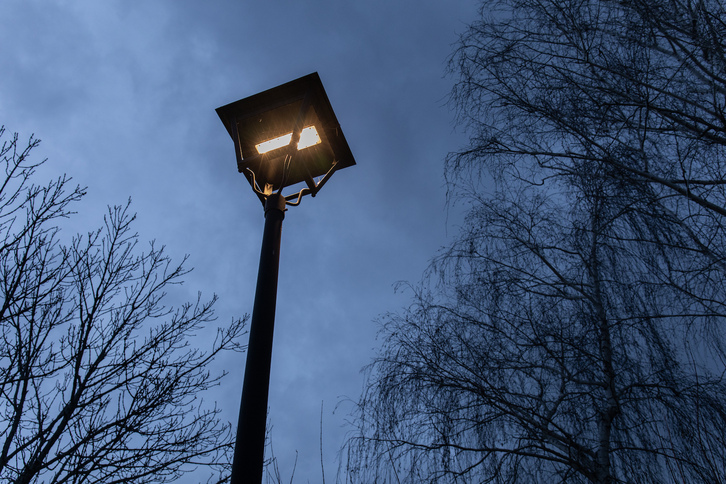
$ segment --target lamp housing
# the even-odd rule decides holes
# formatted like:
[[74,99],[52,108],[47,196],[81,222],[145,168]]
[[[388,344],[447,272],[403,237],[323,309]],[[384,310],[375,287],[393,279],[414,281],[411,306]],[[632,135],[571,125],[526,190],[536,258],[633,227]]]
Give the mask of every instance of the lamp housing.
[[316,72],[216,109],[217,113],[235,144],[238,171],[244,174],[263,204],[269,194],[300,183],[306,184],[299,192],[286,196],[286,200],[300,199],[303,195],[310,194],[314,197],[336,170],[355,165],[355,161],[320,79]]

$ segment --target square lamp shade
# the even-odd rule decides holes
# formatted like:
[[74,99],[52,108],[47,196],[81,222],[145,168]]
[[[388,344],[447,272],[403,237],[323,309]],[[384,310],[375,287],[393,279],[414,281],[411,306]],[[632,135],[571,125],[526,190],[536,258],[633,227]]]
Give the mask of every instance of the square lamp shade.
[[310,193],[313,197],[336,170],[354,165],[355,161],[317,73],[308,75],[219,108],[216,111],[235,144],[238,170],[244,174],[263,203],[266,196],[275,191],[303,182],[307,185],[297,194],[286,196],[287,200]]

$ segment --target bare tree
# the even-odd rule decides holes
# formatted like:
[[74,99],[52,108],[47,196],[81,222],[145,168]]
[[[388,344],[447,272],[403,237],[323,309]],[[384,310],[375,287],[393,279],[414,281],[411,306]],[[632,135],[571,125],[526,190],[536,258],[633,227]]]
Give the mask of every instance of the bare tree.
[[722,381],[726,365],[726,271],[724,253],[726,105],[725,11],[718,1],[507,0],[483,4],[481,21],[471,24],[451,62],[460,79],[452,98],[471,134],[471,147],[449,158],[446,171],[452,194],[472,206],[459,239],[435,260],[424,284],[414,287],[414,303],[405,313],[384,318],[381,352],[368,370],[368,384],[359,404],[358,434],[349,441],[347,471],[352,481],[403,482],[726,482],[726,382]]
[[236,320],[219,332],[215,344],[206,351],[194,347],[192,338],[214,319],[212,308],[215,298],[204,302],[201,297],[176,309],[164,305],[165,291],[180,283],[187,271],[174,263],[153,243],[143,252],[131,227],[134,217],[127,206],[110,208],[101,229],[74,238],[66,245],[61,243],[58,224],[71,214],[71,205],[84,195],[83,188],[69,188],[69,179],[64,176],[43,186],[31,183],[38,164],[30,162],[29,154],[39,141],[33,139],[22,149],[16,136],[4,140],[0,153],[5,173],[0,190],[0,325],[3,334],[0,349],[0,479],[16,483],[170,482],[203,465],[221,476],[232,442],[229,425],[219,420],[217,409],[202,400],[205,391],[216,384],[222,375],[210,375],[206,367],[219,351],[239,348],[236,341],[244,327],[244,320]]

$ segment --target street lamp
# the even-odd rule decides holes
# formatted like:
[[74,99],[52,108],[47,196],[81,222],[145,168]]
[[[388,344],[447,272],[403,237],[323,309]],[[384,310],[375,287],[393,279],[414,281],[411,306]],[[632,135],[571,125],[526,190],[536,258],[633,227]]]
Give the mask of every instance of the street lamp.
[[[262,479],[268,395],[278,276],[281,227],[287,205],[298,205],[304,195],[309,194],[314,197],[335,171],[356,164],[317,72],[219,108],[216,111],[234,142],[239,172],[244,174],[264,207],[265,221],[257,284],[253,307],[231,480],[232,484],[260,483]],[[281,192],[288,187],[292,187],[292,193],[285,195]]]

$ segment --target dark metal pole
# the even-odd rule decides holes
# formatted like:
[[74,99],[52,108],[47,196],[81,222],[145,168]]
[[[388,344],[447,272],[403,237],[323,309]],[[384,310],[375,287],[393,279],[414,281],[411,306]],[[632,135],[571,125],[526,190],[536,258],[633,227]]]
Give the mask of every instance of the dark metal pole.
[[279,258],[282,222],[284,218],[285,200],[280,194],[268,195],[265,205],[265,221],[259,269],[251,322],[239,418],[231,477],[231,484],[258,484],[262,481],[268,396],[279,266]]

